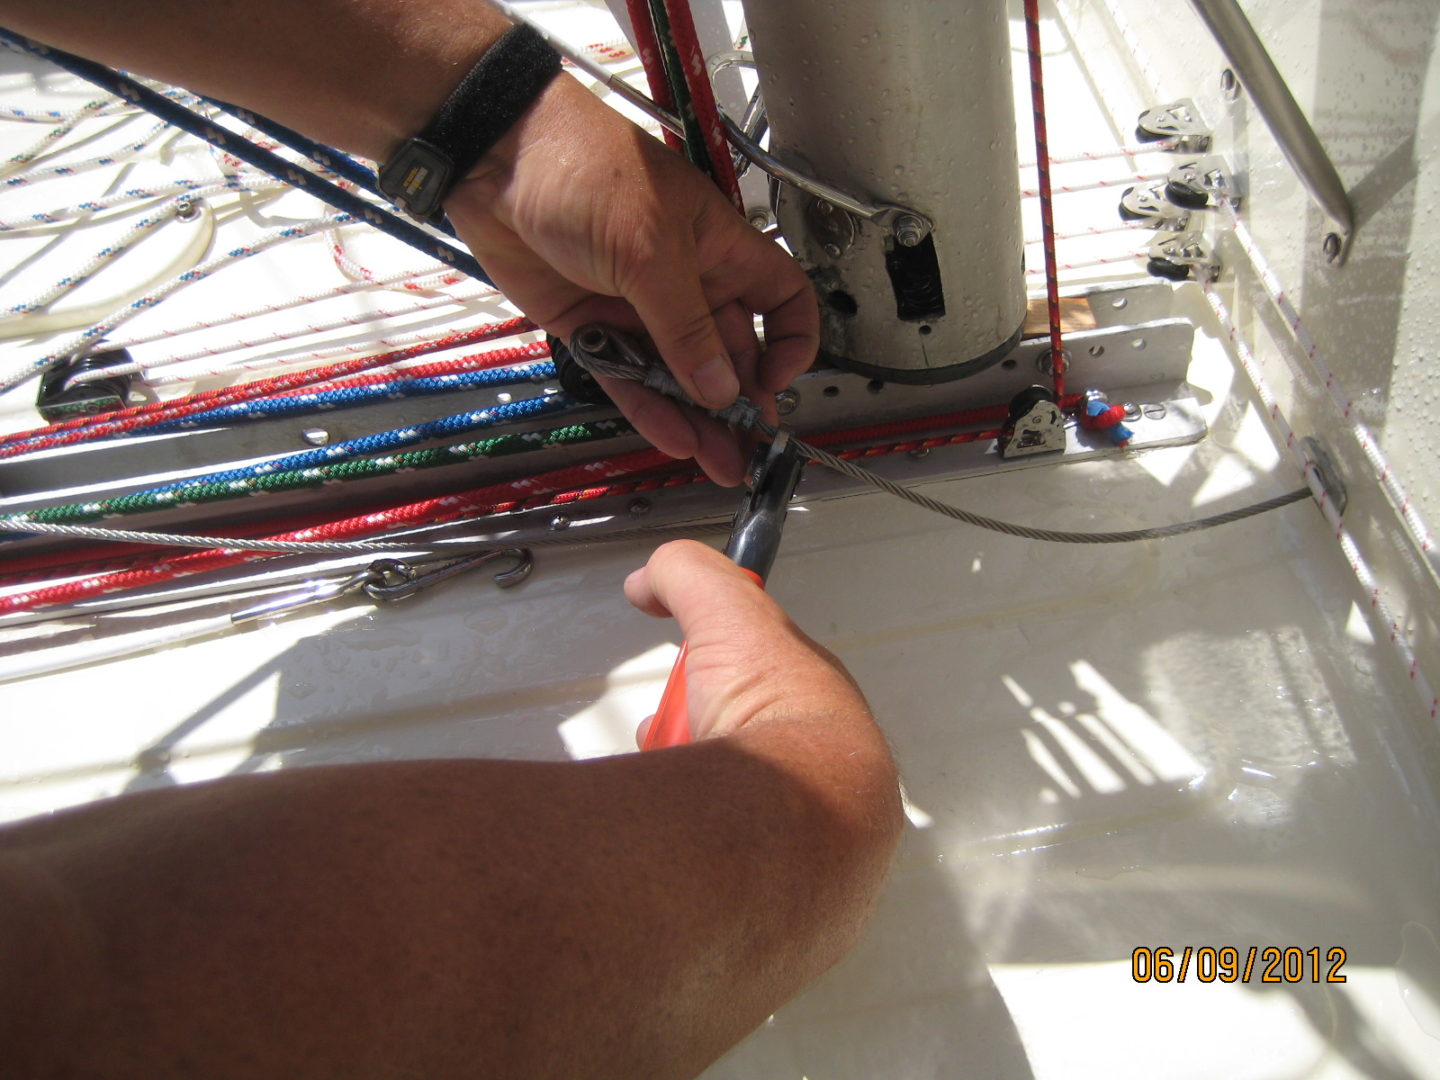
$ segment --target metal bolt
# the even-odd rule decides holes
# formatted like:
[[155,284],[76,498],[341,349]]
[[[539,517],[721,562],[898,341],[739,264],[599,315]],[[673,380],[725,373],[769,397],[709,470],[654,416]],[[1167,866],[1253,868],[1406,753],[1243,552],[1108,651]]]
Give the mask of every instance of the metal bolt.
[[747,217],[749,224],[756,229],[761,230],[768,228],[772,220],[769,211],[762,209],[757,209],[750,212]]
[[1336,233],[1327,233],[1322,242],[1322,250],[1328,262],[1335,262],[1339,257],[1343,246],[1341,237]]
[[793,389],[788,388],[777,393],[775,399],[777,413],[782,416],[791,414],[798,408],[800,401],[800,394]]
[[553,531],[560,531],[568,528],[571,524],[571,520],[566,514],[557,514],[550,521],[549,528]]
[[640,517],[649,513],[653,506],[648,499],[642,498],[636,498],[629,503],[627,509],[629,514],[634,517]]
[[930,452],[930,448],[926,447],[918,447],[907,452],[907,456],[915,460],[920,460],[929,456]]
[[310,428],[302,431],[301,436],[303,441],[314,446],[322,446],[327,444],[330,440],[330,434],[327,430],[319,428]]
[[828,243],[822,246],[825,254],[832,258],[838,258],[841,254],[841,248],[837,245],[833,243]]
[[1162,403],[1147,403],[1141,407],[1141,411],[1144,417],[1151,420],[1159,420],[1164,418],[1167,414],[1167,407]]
[[186,200],[179,205],[176,211],[175,216],[176,220],[184,222],[192,221],[199,217],[200,213],[200,208],[197,203],[191,200]]
[[832,204],[825,200],[817,198],[815,202],[815,212],[822,217],[827,217],[833,214],[835,208]]
[[[1036,357],[1036,367],[1043,374],[1049,376],[1054,375],[1054,364],[1051,349],[1046,349]],[[1071,367],[1071,358],[1068,350],[1061,350],[1062,369],[1067,370]]]
[[910,214],[901,214],[894,222],[894,233],[896,240],[901,246],[914,247],[921,243],[925,235],[925,225],[917,216]]
[[1241,89],[1239,81],[1233,70],[1226,68],[1220,73],[1220,84],[1222,94],[1227,101],[1235,101],[1239,98]]

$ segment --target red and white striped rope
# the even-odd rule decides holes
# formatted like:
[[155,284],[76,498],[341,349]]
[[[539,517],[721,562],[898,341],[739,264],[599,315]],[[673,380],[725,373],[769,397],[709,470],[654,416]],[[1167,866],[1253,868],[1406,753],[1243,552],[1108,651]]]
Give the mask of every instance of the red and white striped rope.
[[236,386],[209,390],[166,402],[155,402],[85,417],[78,417],[53,426],[0,435],[0,458],[11,457],[37,449],[57,447],[183,417],[231,403],[263,397],[376,368],[426,354],[532,331],[535,325],[522,317],[450,334],[405,348],[354,359],[330,366],[285,374]]
[[[419,275],[409,270],[370,281],[349,281],[327,289],[294,294],[282,302],[263,304],[215,317],[125,338],[107,338],[107,344],[113,348],[131,348],[193,333],[210,331],[225,325],[287,311],[310,304],[359,293],[376,293],[397,288],[422,295],[435,295],[442,288],[466,283],[473,280],[448,268],[433,273],[423,272]],[[123,370],[132,373],[140,370],[142,365],[136,364]],[[193,358],[209,354],[197,353]]]
[[1058,288],[1058,273],[1044,93],[1038,0],[1023,0],[1029,61],[1033,126],[1039,184],[1038,192],[1042,230],[1043,272],[1045,277],[1052,377],[1056,397],[1064,395],[1065,355],[1063,350]]
[[[651,98],[656,104],[672,113],[677,109],[659,50],[659,44],[648,0],[625,0],[636,44],[636,49],[644,70]],[[666,143],[673,151],[684,152],[684,142],[678,134],[665,129],[661,132]]]
[[[1110,265],[1132,264],[1136,261],[1148,257],[1143,253],[1134,253],[1126,255],[1111,257],[1095,257],[1090,259],[1073,262],[1056,262],[1057,271],[1072,271]],[[1026,272],[1027,276],[1034,277],[1045,275],[1046,269],[1027,267]]]
[[[1051,194],[1071,194],[1110,188],[1127,187],[1142,183],[1152,183],[1166,178],[1167,173],[1147,174],[1136,173],[1125,177],[1100,179],[1071,185],[1051,184]],[[1042,188],[1021,188],[1021,195],[1025,198],[1042,198]]]
[[744,203],[735,173],[727,135],[720,119],[706,60],[695,26],[689,0],[664,0],[672,37],[679,57],[690,96],[692,110],[703,134],[715,182],[739,213],[744,213]]
[[[462,306],[497,294],[494,289],[478,284],[472,289],[433,295],[418,294],[409,304],[385,306],[338,316],[329,320],[308,322],[269,332],[229,339],[222,345],[199,347],[163,358],[149,359],[77,373],[70,382],[76,384],[138,372],[148,386],[173,385],[204,377],[229,374],[239,371],[281,365],[291,361],[284,357],[255,361],[244,360],[198,368],[192,367],[170,371],[164,370],[197,360],[276,343],[294,341],[308,335],[317,335],[348,327],[363,327],[375,322],[405,317],[448,306]],[[397,343],[398,339],[369,340],[363,347]]]
[[[1146,154],[1171,152],[1176,146],[1176,140],[1166,139],[1148,143],[1117,147],[1112,149],[1099,151],[1080,151],[1060,155],[1052,154],[1049,160],[1051,166],[1106,160],[1123,157],[1130,158]],[[1036,161],[1020,162],[1020,168],[1036,168]]]
[[[157,386],[175,385],[204,378],[231,376],[243,372],[260,371],[335,360],[379,347],[390,349],[425,343],[433,338],[435,330],[431,328],[404,334],[395,334],[304,351],[249,358],[217,364],[183,366],[177,365],[175,370],[153,373],[148,364],[144,366],[143,375],[146,385]],[[201,355],[214,355],[207,351]]]
[[[534,496],[568,489],[662,465],[671,459],[658,451],[648,449],[489,486],[467,492],[425,500],[281,534],[265,539],[305,542],[351,539],[397,528],[438,523],[515,507]],[[88,576],[62,584],[33,589],[0,597],[0,614],[33,610],[39,607],[75,601],[120,590],[156,584],[202,571],[213,570],[266,557],[264,553],[226,549],[210,549],[165,558],[142,569]]]
[[1224,204],[1237,242],[1245,253],[1272,304],[1290,331],[1297,345],[1313,368],[1374,472],[1377,481],[1401,516],[1412,539],[1416,543],[1433,570],[1440,572],[1440,560],[1433,535],[1415,507],[1368,426],[1355,417],[1355,403],[1302,321],[1282,284],[1233,206],[1227,200]]
[[111,330],[157,304],[177,291],[237,262],[254,256],[290,240],[343,227],[351,222],[346,218],[338,219],[327,216],[272,231],[243,246],[216,257],[175,277],[150,293],[106,317],[78,335],[69,339],[38,360],[13,368],[9,374],[0,377],[0,391],[8,390],[25,382],[103,337]]
[[1266,415],[1309,485],[1319,507],[1334,530],[1334,534],[1379,623],[1388,627],[1388,643],[1396,653],[1424,708],[1432,720],[1440,718],[1440,701],[1420,665],[1419,658],[1386,598],[1385,592],[1367,563],[1320,480],[1315,464],[1307,459],[1293,429],[1284,415],[1253,354],[1240,335],[1228,310],[1211,283],[1203,282],[1202,286],[1210,306],[1230,342],[1241,368],[1249,378],[1266,411]]

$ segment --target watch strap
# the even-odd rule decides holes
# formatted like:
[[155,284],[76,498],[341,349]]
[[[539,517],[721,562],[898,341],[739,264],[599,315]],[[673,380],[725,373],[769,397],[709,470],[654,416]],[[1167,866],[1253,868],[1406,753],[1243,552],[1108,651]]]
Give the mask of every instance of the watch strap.
[[522,24],[512,27],[485,52],[418,135],[406,142],[377,174],[379,191],[410,215],[423,220],[438,216],[442,202],[465,175],[507,132],[560,71],[560,57],[531,26]]

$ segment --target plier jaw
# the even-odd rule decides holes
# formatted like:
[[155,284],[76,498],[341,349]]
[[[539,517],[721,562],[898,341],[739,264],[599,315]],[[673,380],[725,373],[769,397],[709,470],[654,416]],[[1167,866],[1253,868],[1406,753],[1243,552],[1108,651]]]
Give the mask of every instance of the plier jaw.
[[749,489],[736,514],[725,553],[735,563],[752,574],[762,585],[769,574],[778,551],[788,507],[806,462],[797,454],[786,433],[782,431],[775,440],[758,448],[752,459],[748,480]]

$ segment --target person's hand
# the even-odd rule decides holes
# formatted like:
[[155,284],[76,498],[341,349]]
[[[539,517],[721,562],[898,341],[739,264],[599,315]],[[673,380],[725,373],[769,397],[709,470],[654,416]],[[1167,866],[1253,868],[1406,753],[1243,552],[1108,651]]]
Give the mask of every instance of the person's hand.
[[[813,362],[818,348],[818,309],[808,278],[790,256],[744,221],[712,183],[675,153],[615,112],[573,79],[562,75],[453,193],[445,207],[458,232],[499,286],[533,321],[565,340],[581,325],[597,320],[628,331],[646,331],[663,359],[695,402],[722,409],[743,392],[774,418],[773,396]],[[737,437],[718,423],[633,384],[605,379],[605,390],[653,445],[676,458],[693,457],[715,481],[728,485],[739,484],[745,464]],[[761,352],[753,328],[753,313],[764,316],[766,347]]]
[[[676,618],[689,647],[686,668],[689,713],[692,741],[732,734],[748,724],[807,717],[837,722],[841,716],[870,718],[868,706],[855,683],[836,658],[804,634],[769,595],[727,557],[696,541],[680,540],[663,545],[654,552],[646,566],[632,573],[625,582],[625,594],[632,604],[650,616]],[[648,719],[637,734],[637,744],[643,743]]]

